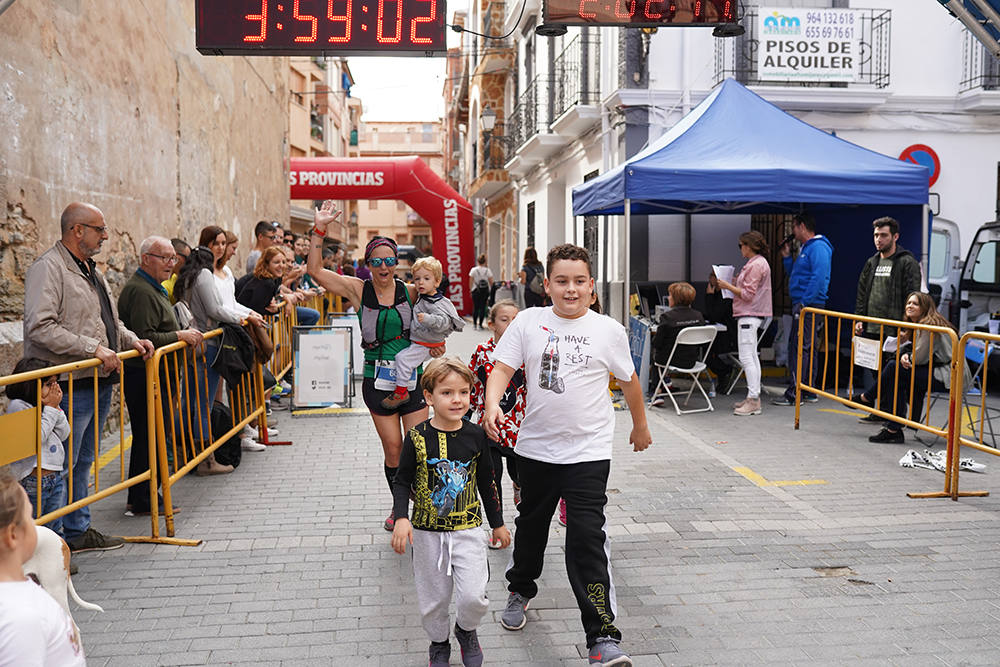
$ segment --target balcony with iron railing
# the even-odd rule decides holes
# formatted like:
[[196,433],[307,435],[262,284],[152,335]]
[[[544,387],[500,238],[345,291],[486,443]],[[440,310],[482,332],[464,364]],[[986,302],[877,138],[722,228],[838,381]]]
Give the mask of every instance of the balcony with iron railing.
[[[514,64],[514,47],[509,39],[497,39],[483,38],[481,50],[477,50],[477,58],[473,76],[480,76],[486,74],[496,74],[510,71]],[[505,1],[495,0],[486,4],[482,17],[482,34],[494,37],[498,37],[507,33],[503,29],[505,10]]]
[[553,115],[552,128],[556,133],[570,137],[576,137],[589,126],[600,120],[600,75],[598,61],[600,49],[599,33],[595,30],[585,29],[583,33],[573,38],[556,59],[553,64]]
[[1000,60],[995,56],[976,38],[966,31],[964,37],[962,67],[962,73],[959,86],[958,104],[964,111],[1000,111]]
[[[859,50],[856,73],[853,81],[825,81],[806,75],[798,79],[792,77],[768,76],[760,72],[758,61],[761,37],[758,33],[758,7],[747,7],[741,23],[747,31],[743,35],[733,38],[715,40],[715,82],[720,82],[726,78],[734,78],[745,85],[756,87],[766,97],[786,108],[796,108],[806,103],[813,109],[825,108],[845,110],[870,108],[885,101],[887,93],[882,92],[890,83],[891,10],[870,8],[851,10],[860,16],[860,32],[857,37]],[[804,88],[812,89],[811,93],[795,92]],[[825,93],[816,89],[825,89]]]
[[479,198],[488,199],[507,187],[510,182],[510,176],[505,167],[507,151],[506,147],[510,140],[504,133],[505,129],[503,121],[496,121],[492,132],[483,132],[481,143],[481,148],[478,152],[475,175],[468,189],[470,198]]
[[522,175],[546,158],[569,143],[568,138],[550,132],[550,124],[553,118],[554,106],[553,86],[549,75],[535,77],[526,87],[510,115],[508,122],[506,168],[515,175]]

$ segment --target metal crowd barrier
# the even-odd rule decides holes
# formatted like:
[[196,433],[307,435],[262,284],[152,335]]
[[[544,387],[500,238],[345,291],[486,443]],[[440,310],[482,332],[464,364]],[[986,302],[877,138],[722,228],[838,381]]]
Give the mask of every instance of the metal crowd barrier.
[[[994,456],[1000,456],[1000,451],[994,446],[987,445],[984,440],[986,426],[993,432],[989,411],[997,409],[987,406],[990,347],[1000,343],[1000,336],[981,332],[967,332],[958,342],[953,358],[966,359],[970,341],[978,341],[983,347],[983,355],[981,364],[975,375],[979,382],[979,392],[978,421],[970,418],[972,434],[976,436],[975,440],[965,437],[962,432],[961,424],[957,424],[951,433],[948,441],[945,480],[942,492],[912,493],[907,495],[916,498],[937,498],[946,497],[956,500],[960,497],[982,497],[990,495],[988,491],[959,491],[959,477],[961,469],[961,449],[965,447]],[[972,402],[965,384],[964,372],[953,376],[951,399],[952,410],[956,412],[955,401],[968,400]]]
[[[862,410],[899,423],[906,426],[945,438],[953,431],[955,417],[954,397],[950,396],[948,425],[941,427],[930,423],[933,371],[929,372],[926,384],[917,394],[917,382],[911,382],[907,394],[901,397],[898,392],[901,354],[898,343],[891,354],[895,369],[891,387],[884,387],[881,362],[877,371],[875,407],[870,407],[852,400],[855,393],[853,378],[855,355],[853,340],[855,322],[872,323],[879,326],[878,347],[880,360],[884,358],[883,350],[887,336],[887,330],[895,330],[897,338],[902,331],[910,331],[911,338],[918,330],[945,336],[951,343],[952,357],[950,386],[954,387],[956,369],[961,376],[961,365],[956,364],[958,339],[956,332],[950,328],[876,318],[810,307],[803,308],[799,317],[796,365],[795,429],[800,427],[801,391],[808,391],[840,403],[855,410]],[[840,395],[841,357],[841,342],[845,337],[850,348],[850,360],[847,369],[846,398]],[[809,332],[812,353],[804,368],[803,345],[807,321],[810,325]],[[881,409],[884,391],[892,391],[891,413]],[[917,397],[924,405],[922,421],[913,419]],[[822,341],[816,341],[816,327],[813,318],[821,318]],[[819,381],[816,387],[804,381],[803,370],[808,370],[807,378],[816,377]],[[931,336],[929,358],[933,360],[937,336]],[[902,399],[908,411],[904,415],[895,415]],[[828,378],[831,367],[830,354],[834,355],[832,366],[833,386],[829,386]],[[820,373],[815,372],[818,358],[822,358]],[[837,328],[831,342],[831,323]],[[822,342],[822,349],[817,348],[817,342]]]
[[[56,375],[69,375],[65,397],[68,409],[66,415],[71,432],[65,442],[65,458],[71,463],[74,458],[74,404],[83,382],[91,377],[90,387],[82,391],[93,392],[94,424],[99,424],[98,369],[103,363],[98,359],[93,358],[72,363],[54,366],[25,373],[0,377],[0,388],[24,381],[36,382],[36,395],[40,399],[34,409],[0,415],[0,432],[4,433],[4,444],[0,452],[0,466],[31,456],[36,457],[36,525],[43,525],[104,498],[154,478],[156,470],[147,470],[135,476],[126,478],[125,453],[129,448],[124,428],[125,403],[120,384],[118,393],[118,445],[102,454],[100,445],[102,440],[101,429],[94,427],[94,461],[91,470],[93,492],[82,498],[73,497],[73,464],[68,465],[66,481],[67,503],[55,511],[40,516],[42,479],[41,468],[37,464],[41,459],[41,407],[42,379]],[[114,457],[119,459],[118,480],[106,486],[102,485],[101,469],[105,463],[109,463]],[[131,350],[117,354],[120,361],[140,357],[137,351]],[[143,535],[125,538],[133,542],[153,541]],[[152,375],[147,362],[146,389],[151,389]],[[150,437],[150,457],[154,452],[155,440]],[[152,505],[156,505],[155,489],[151,489]]]
[[[989,491],[959,491],[962,446],[999,457],[1000,449],[985,443],[985,431],[993,432],[990,410],[998,411],[987,404],[990,346],[1000,344],[1000,336],[981,332],[968,332],[960,338],[952,328],[901,322],[805,307],[800,315],[796,373],[795,429],[800,426],[801,391],[810,391],[856,410],[860,410],[892,420],[902,425],[943,438],[947,444],[945,480],[942,491],[907,493],[910,498],[952,498],[989,496]],[[879,324],[878,350],[882,350],[887,336],[887,329],[918,331],[926,331],[945,336],[951,348],[950,383],[948,392],[935,392],[932,387],[933,369],[928,373],[926,385],[918,388],[916,382],[911,382],[907,394],[899,396],[900,353],[898,345],[890,357],[896,362],[890,387],[884,386],[880,362],[873,408],[854,401],[853,373],[855,353],[852,339],[855,321]],[[983,347],[982,363],[975,375],[979,382],[978,419],[971,418],[969,387],[965,386],[967,349],[973,340]],[[846,338],[850,347],[850,361],[846,391],[847,397],[840,396],[840,342]],[[931,408],[935,398],[948,399],[948,418],[945,426],[935,426],[931,421]],[[808,369],[810,378],[819,358],[822,364],[816,386],[804,381],[803,371]],[[802,343],[808,324],[813,353],[808,360],[804,359]],[[964,436],[961,413],[964,406],[970,417],[969,427],[975,439]],[[892,413],[881,410],[883,393],[892,392],[891,401]],[[822,318],[821,340],[817,341],[812,317]],[[920,420],[912,419],[918,400],[924,416]],[[933,361],[936,336],[931,336],[929,358]],[[836,355],[832,363],[833,387],[829,387],[828,376],[831,367],[830,354]],[[906,415],[895,415],[902,399]],[[831,341],[831,322],[835,327],[836,334]],[[817,342],[822,342],[822,350],[817,350]]]
[[[243,375],[237,385],[228,387],[229,404],[232,415],[231,428],[217,438],[211,435],[211,409],[215,396],[208,395],[208,369],[203,344],[196,350],[181,341],[157,349],[145,363],[148,457],[149,469],[126,479],[125,453],[130,447],[124,426],[125,406],[120,384],[118,394],[118,445],[105,452],[101,451],[102,433],[95,427],[95,459],[92,469],[92,492],[83,498],[72,498],[72,466],[69,466],[67,482],[69,496],[66,505],[40,517],[36,511],[36,525],[42,525],[142,482],[150,482],[150,536],[125,536],[126,541],[194,545],[201,541],[174,538],[173,486],[250,423],[256,421],[265,444],[292,444],[266,441],[267,426],[262,365],[255,363],[252,371]],[[41,459],[41,407],[34,409],[0,415],[0,432],[4,433],[4,443],[0,451],[0,466],[32,456]],[[74,372],[79,384],[80,372],[93,379],[95,418],[97,423],[98,358],[0,378],[0,387],[23,381],[34,381],[40,397],[43,378]],[[71,382],[68,389],[70,435],[66,442],[66,460],[73,461],[73,400],[80,389]],[[118,479],[102,487],[101,469],[115,458],[119,459]],[[160,534],[157,485],[162,490],[166,537]],[[36,465],[37,485],[36,508],[41,506],[41,472]],[[138,358],[138,351],[118,353],[120,360]],[[222,332],[218,329],[204,334],[207,341],[219,336]]]

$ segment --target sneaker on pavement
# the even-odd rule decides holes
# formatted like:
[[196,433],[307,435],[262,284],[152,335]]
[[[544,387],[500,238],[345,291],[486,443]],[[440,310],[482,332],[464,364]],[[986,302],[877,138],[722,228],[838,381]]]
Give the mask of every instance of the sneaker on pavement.
[[560,498],[559,505],[559,515],[558,520],[561,525],[565,527],[567,525],[566,502],[564,498]]
[[450,642],[446,641],[441,643],[431,642],[429,648],[429,667],[448,667],[450,659],[451,649]]
[[525,612],[530,603],[530,599],[523,596],[517,593],[511,592],[500,620],[502,627],[509,630],[521,630],[525,625],[527,620]]
[[902,444],[905,440],[902,430],[897,431],[893,431],[887,428],[883,428],[879,433],[869,437],[868,440],[873,443],[881,443]]
[[604,667],[615,666],[630,666],[633,664],[629,656],[622,651],[619,646],[617,641],[608,637],[602,637],[597,639],[594,645],[590,648],[589,655],[589,665],[599,665]]
[[744,399],[734,404],[734,410],[735,410],[739,408],[743,405],[745,404],[748,399]]
[[464,667],[480,667],[483,663],[483,652],[480,646],[476,630],[466,631],[461,629],[456,622],[454,628],[454,632],[461,650],[462,662]]
[[657,397],[650,402],[650,407],[659,407],[664,405],[664,399],[661,397]]
[[[259,436],[258,429],[250,425],[246,425],[242,433],[242,437],[258,440]],[[269,427],[267,429],[267,435],[269,438],[276,437],[279,433],[278,429]]]
[[267,449],[267,446],[263,444],[258,442],[251,438],[243,437],[241,440],[241,447],[243,451],[263,451]]
[[103,535],[91,527],[82,534],[72,539],[67,541],[69,547],[72,552],[103,551],[117,549],[123,547],[125,543],[124,538]]
[[783,395],[777,398],[771,400],[772,405],[781,406],[792,406],[795,404],[794,399],[789,399],[787,396]]
[[733,414],[737,416],[744,416],[757,415],[762,414],[760,398],[749,398],[735,408]]
[[802,402],[809,403],[816,403],[819,401],[819,397],[815,394],[803,392],[802,395]]

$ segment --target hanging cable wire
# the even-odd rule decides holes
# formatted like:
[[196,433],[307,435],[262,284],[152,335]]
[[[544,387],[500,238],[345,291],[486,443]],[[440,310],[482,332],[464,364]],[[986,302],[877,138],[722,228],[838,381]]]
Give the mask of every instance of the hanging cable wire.
[[527,0],[522,0],[520,11],[517,19],[510,31],[506,35],[500,36],[488,35],[474,31],[458,25],[450,24],[445,25],[458,33],[465,32],[488,39],[502,40],[511,36],[516,30],[523,16]]

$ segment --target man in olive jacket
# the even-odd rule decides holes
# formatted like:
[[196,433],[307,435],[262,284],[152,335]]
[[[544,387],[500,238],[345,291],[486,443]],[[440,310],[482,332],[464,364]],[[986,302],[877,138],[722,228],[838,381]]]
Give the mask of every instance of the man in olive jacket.
[[[872,222],[874,243],[877,251],[866,263],[861,273],[858,283],[855,314],[894,320],[902,320],[906,300],[910,293],[921,289],[921,266],[912,253],[898,244],[899,234],[899,222],[891,217],[881,217]],[[855,334],[869,339],[879,339],[880,328],[879,324],[859,322],[855,323]],[[875,373],[868,369],[863,369],[864,392],[869,393],[876,387]],[[884,336],[896,336],[895,328],[884,327]]]
[[[135,349],[148,358],[153,352],[152,342],[138,337],[121,322],[107,283],[92,258],[99,253],[108,233],[103,213],[94,205],[72,202],[63,212],[61,218],[61,239],[32,263],[25,276],[24,356],[40,358],[55,365],[97,358],[103,363],[97,368],[98,390],[93,392],[93,369],[60,376],[64,396],[60,408],[69,413],[68,381],[73,380],[72,435],[72,462],[67,455],[64,474],[72,464],[73,478],[68,501],[73,502],[88,495],[90,470],[95,457],[94,436],[101,433],[108,414],[114,385],[118,383],[119,351]],[[72,551],[108,550],[123,547],[123,539],[104,535],[91,527],[89,505],[63,516],[63,533]],[[98,407],[98,417],[95,421],[95,399]]]
[[[149,339],[157,348],[180,341],[194,347],[201,343],[203,336],[201,332],[191,329],[180,330],[166,290],[161,283],[169,277],[178,258],[174,245],[165,237],[151,236],[140,243],[140,266],[123,288],[118,300],[118,309],[126,325],[139,336]],[[132,438],[130,453],[129,478],[138,475],[149,469],[148,432],[149,418],[144,362],[138,359],[128,359],[123,364],[123,387],[130,418]],[[150,487],[148,481],[129,487],[126,511],[136,515],[148,513],[151,508]],[[170,414],[166,408],[164,414]]]

